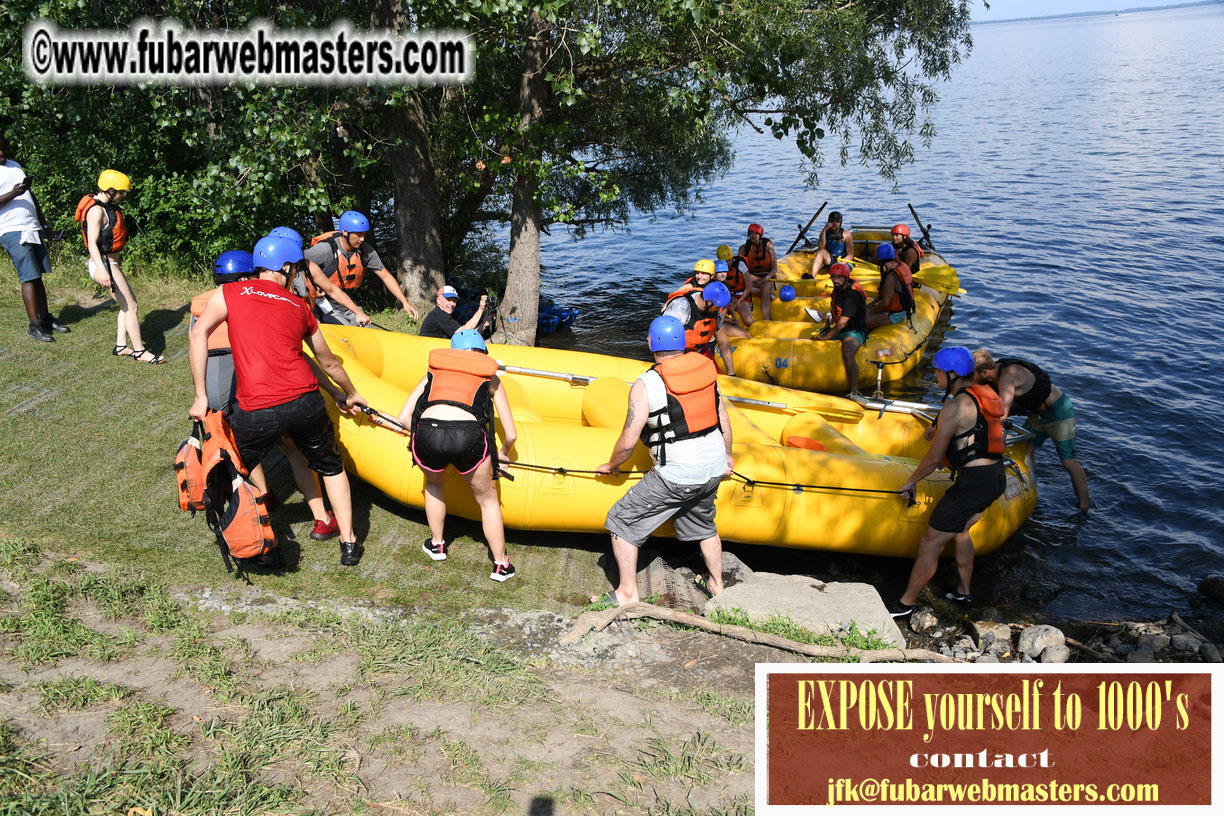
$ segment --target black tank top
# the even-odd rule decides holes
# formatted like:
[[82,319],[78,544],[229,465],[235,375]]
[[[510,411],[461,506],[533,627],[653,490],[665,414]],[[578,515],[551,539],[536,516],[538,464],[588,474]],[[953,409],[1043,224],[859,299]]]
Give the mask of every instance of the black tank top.
[[1034,384],[1028,391],[1013,398],[1011,409],[1012,414],[1031,414],[1039,410],[1048,399],[1052,389],[1051,379],[1047,373],[1035,364],[1016,358],[1002,358],[997,361],[996,365],[1000,372],[1008,366],[1017,365],[1026,369],[1034,375]]

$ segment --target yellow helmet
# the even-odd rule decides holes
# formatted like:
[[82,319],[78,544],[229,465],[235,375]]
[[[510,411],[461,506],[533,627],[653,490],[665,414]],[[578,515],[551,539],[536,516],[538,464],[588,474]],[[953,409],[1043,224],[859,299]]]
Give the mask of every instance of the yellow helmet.
[[102,171],[98,178],[98,189],[102,191],[115,190],[129,191],[131,186],[130,180],[128,176],[120,172],[110,169]]
[[714,262],[711,260],[703,259],[696,262],[694,266],[694,272],[702,273],[713,276],[715,272]]
[[729,245],[723,244],[718,247],[717,252],[717,259],[725,261],[730,261],[733,257],[733,252]]

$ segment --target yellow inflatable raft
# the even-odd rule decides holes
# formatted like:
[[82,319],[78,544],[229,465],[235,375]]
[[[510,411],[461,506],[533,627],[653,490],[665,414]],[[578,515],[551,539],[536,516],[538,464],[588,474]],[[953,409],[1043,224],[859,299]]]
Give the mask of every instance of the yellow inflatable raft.
[[[878,411],[841,398],[805,393],[722,376],[719,389],[732,401],[735,476],[725,481],[718,495],[718,528],[725,539],[747,543],[912,557],[934,505],[951,481],[942,470],[920,483],[917,505],[909,506],[896,494],[928,444],[922,438],[927,422],[913,415]],[[616,479],[588,473],[608,459],[625,421],[629,385],[648,365],[643,362],[578,352],[515,346],[490,346],[491,355],[506,367],[503,377],[518,433],[509,470],[514,479],[497,481],[506,523],[512,528],[599,533],[609,508],[651,466],[648,452],[641,445]],[[358,389],[372,407],[394,417],[425,370],[428,351],[444,342],[363,328],[323,326],[324,333]],[[341,416],[331,407],[348,470],[400,502],[423,508],[423,475],[412,463],[405,439],[363,417]],[[978,552],[995,549],[1027,519],[1037,500],[1030,462],[1022,461],[1022,448],[1011,448],[1007,492],[972,530]],[[449,512],[477,520],[479,512],[464,482],[451,471],[445,484]]]
[[[901,379],[921,361],[924,348],[949,296],[960,292],[956,272],[940,257],[929,251],[915,280],[915,310],[911,320],[874,329],[858,351],[859,381],[851,385],[846,379],[839,341],[814,340],[830,307],[831,283],[826,271],[809,280],[801,277],[810,270],[814,252],[807,250],[787,255],[778,261],[779,273],[774,285],[775,293],[784,285],[795,287],[798,297],[786,303],[776,298],[771,305],[771,321],[764,321],[758,303],[754,304],[754,322],[750,338],[730,338],[737,377],[811,391],[842,392]],[[875,247],[889,240],[888,229],[855,229],[855,257],[874,258]],[[872,298],[876,294],[880,271],[875,264],[855,259],[853,275]],[[720,370],[727,370],[720,360]]]

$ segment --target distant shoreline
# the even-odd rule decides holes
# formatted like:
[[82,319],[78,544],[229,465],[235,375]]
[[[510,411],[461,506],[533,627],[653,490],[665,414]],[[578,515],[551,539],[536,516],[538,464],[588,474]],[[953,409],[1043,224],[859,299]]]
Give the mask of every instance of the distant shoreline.
[[1130,13],[1160,11],[1221,4],[1224,0],[1197,0],[1197,2],[1191,2],[1158,6],[1129,8],[1116,10],[1079,12],[1023,18],[1011,18],[1003,20],[976,21],[971,23],[971,26],[995,25],[1005,23],[1039,21],[1061,19],[1101,16],[1113,16]]

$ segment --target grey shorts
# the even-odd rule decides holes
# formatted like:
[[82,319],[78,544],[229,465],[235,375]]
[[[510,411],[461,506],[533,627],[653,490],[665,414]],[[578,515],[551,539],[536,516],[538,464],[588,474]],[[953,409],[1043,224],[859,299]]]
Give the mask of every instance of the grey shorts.
[[638,548],[661,526],[670,519],[674,520],[677,538],[684,541],[704,540],[716,535],[714,499],[723,476],[718,476],[704,484],[682,485],[669,482],[652,469],[611,508],[605,522],[605,529]]

